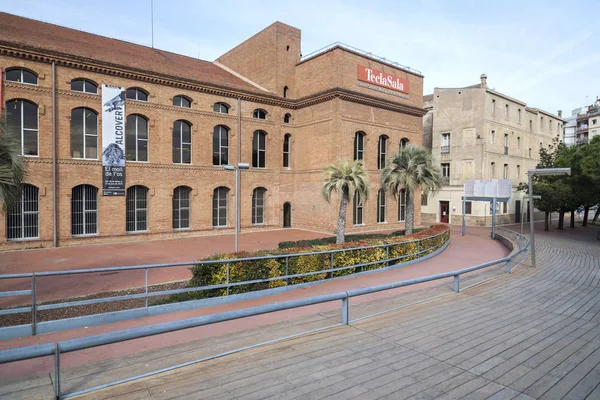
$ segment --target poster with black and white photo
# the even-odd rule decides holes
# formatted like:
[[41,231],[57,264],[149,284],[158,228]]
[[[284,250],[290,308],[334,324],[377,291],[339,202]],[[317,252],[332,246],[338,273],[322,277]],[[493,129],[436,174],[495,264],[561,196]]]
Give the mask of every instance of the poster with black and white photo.
[[125,88],[112,86],[102,84],[102,143],[103,147],[102,156],[103,182],[103,196],[121,196],[125,195],[125,148],[124,144],[125,136]]

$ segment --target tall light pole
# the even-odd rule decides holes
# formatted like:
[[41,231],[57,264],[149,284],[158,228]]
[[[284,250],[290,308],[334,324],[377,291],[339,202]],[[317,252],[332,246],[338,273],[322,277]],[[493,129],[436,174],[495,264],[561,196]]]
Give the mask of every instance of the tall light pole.
[[237,167],[233,165],[225,165],[222,167],[226,170],[231,170],[235,171],[235,220],[234,224],[235,234],[235,244],[234,246],[236,254],[239,250],[238,241],[240,221],[240,183],[240,174],[241,170],[245,170],[249,169],[249,163],[238,163]]
[[532,266],[536,268],[535,247],[535,226],[534,221],[535,219],[534,214],[533,197],[532,177],[535,175],[571,175],[571,168],[548,168],[546,169],[534,169],[528,170],[528,192],[531,199],[529,203],[530,217],[530,236],[531,252]]

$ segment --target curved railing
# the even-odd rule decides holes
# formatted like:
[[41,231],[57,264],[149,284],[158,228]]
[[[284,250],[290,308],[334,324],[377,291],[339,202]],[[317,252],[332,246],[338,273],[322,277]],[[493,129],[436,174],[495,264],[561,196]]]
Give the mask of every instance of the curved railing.
[[[511,240],[519,246],[506,257],[470,267],[453,271],[414,279],[308,298],[209,315],[120,331],[68,340],[60,342],[0,351],[0,364],[47,356],[54,356],[54,387],[56,398],[67,398],[153,375],[239,351],[342,325],[419,303],[428,299],[382,311],[355,319],[350,319],[349,310],[350,298],[442,279],[454,278],[453,292],[460,292],[460,276],[494,266],[504,264],[509,274],[526,259],[530,244],[528,238],[516,232],[499,228],[497,233]],[[60,360],[61,354],[172,332],[197,327],[280,311],[324,303],[333,301],[341,301],[341,323],[277,339],[195,360],[128,378],[69,393],[61,393],[60,384]],[[440,297],[436,296],[429,299]]]
[[[0,298],[23,296],[31,296],[31,306],[1,309],[0,316],[14,314],[31,313],[31,324],[0,328],[0,335],[6,338],[38,334],[38,312],[43,311],[131,300],[145,299],[144,310],[150,308],[149,301],[153,298],[197,292],[224,290],[227,297],[230,293],[230,289],[248,285],[265,284],[280,281],[282,286],[288,286],[290,281],[321,274],[327,274],[330,279],[337,273],[348,271],[363,272],[373,266],[379,265],[383,268],[398,264],[406,265],[405,260],[418,259],[443,247],[449,240],[438,243],[433,240],[443,235],[449,235],[449,228],[445,231],[425,237],[385,244],[307,252],[226,259],[115,267],[0,275],[0,280],[30,278],[32,289],[24,290],[0,292]],[[92,299],[68,301],[49,304],[38,304],[37,278],[53,276],[75,275],[99,273],[113,273],[134,270],[145,270],[145,283],[143,293],[113,296]],[[225,264],[225,283],[166,290],[151,291],[148,278],[150,270],[194,265],[196,267]],[[232,264],[243,262],[253,262],[272,259],[279,260],[283,266],[283,275],[258,279],[235,281],[231,279],[230,268]],[[309,272],[290,274],[288,269],[291,258],[315,256],[326,256],[329,260],[329,267]],[[335,267],[336,255],[356,251],[366,252],[375,249],[385,249],[385,258],[373,261]],[[107,314],[99,313],[84,317],[95,317],[81,322],[81,326],[97,325],[109,322],[115,322],[114,315],[109,319],[102,316]],[[416,245],[416,251],[390,258],[390,250],[398,246],[404,246],[404,250],[411,245]],[[123,311],[119,320],[134,318],[133,313],[141,308],[130,308]],[[71,322],[66,328],[48,328],[40,333],[44,333],[77,327]],[[131,311],[128,315],[125,311]]]

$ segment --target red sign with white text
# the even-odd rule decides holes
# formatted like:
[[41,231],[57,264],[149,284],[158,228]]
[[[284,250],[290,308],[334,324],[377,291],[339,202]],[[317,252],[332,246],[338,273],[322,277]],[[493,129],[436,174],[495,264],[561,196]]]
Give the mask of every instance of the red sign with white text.
[[402,92],[408,94],[409,92],[409,80],[402,78],[362,65],[358,65],[358,80],[366,82],[395,91]]

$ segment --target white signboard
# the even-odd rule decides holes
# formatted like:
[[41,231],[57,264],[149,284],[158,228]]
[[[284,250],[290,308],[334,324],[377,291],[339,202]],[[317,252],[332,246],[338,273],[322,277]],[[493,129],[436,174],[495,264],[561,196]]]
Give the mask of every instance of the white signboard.
[[110,86],[102,84],[102,143],[103,147],[102,156],[103,182],[103,196],[120,196],[125,195],[125,146],[124,142],[125,138],[125,89],[121,87]]
[[504,198],[510,198],[512,190],[512,183],[510,179],[490,179],[486,180],[466,180],[464,186],[464,196],[468,197]]

